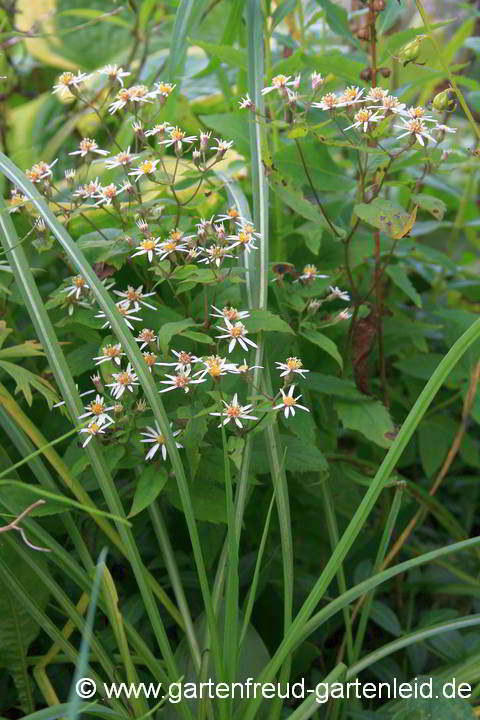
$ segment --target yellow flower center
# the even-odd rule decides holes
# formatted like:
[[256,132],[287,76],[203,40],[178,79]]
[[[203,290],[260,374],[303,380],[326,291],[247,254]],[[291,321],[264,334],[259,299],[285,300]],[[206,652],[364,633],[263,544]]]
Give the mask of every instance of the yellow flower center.
[[93,140],[89,138],[83,138],[81,141],[79,146],[82,151],[86,151],[87,152],[97,147],[97,143]]
[[148,239],[150,240],[145,240],[140,243],[140,245],[144,250],[149,251],[154,250],[156,246],[156,241],[152,239]]
[[285,87],[285,85],[287,81],[287,77],[281,74],[276,76],[272,79],[272,84],[274,87],[279,88]]
[[233,208],[229,208],[227,213],[230,218],[235,219],[240,216],[236,208],[232,207]]
[[74,76],[72,72],[64,72],[59,76],[58,80],[58,84],[61,84],[67,87],[71,84],[74,78]]
[[159,434],[160,435],[156,435],[154,439],[156,443],[161,444],[161,445],[165,444],[165,439],[163,435]]
[[169,83],[165,83],[159,82],[157,88],[158,86],[158,90],[161,94],[170,95],[173,89],[172,85]]
[[144,174],[148,174],[153,172],[154,168],[153,162],[149,160],[145,160],[141,165],[140,168]]
[[190,379],[188,376],[184,375],[177,375],[175,379],[175,383],[176,387],[183,388],[188,385],[189,381],[190,383]]
[[243,336],[244,334],[245,329],[242,323],[238,323],[230,330],[230,334],[233,338],[237,338]]
[[181,142],[185,136],[185,132],[176,127],[171,132],[171,138],[176,142]]
[[143,353],[144,360],[147,365],[147,366],[151,367],[156,364],[155,363],[157,358],[157,355],[153,353]]
[[129,286],[126,293],[127,299],[133,302],[137,300],[141,297],[141,293],[136,291],[135,289]]
[[178,358],[179,362],[185,365],[186,364],[190,364],[192,360],[191,356],[188,352],[183,351],[179,353]]
[[224,307],[222,312],[223,312],[224,317],[228,318],[231,322],[235,321],[237,317],[238,312],[236,308],[231,307],[231,308]]
[[368,122],[371,114],[371,110],[363,109],[365,110],[360,110],[355,116],[356,120],[361,123]]
[[116,346],[108,345],[102,349],[104,355],[112,358],[117,356],[121,353],[120,352],[119,348]]
[[100,427],[97,423],[92,423],[88,428],[89,434],[90,432],[93,436],[94,435],[99,431]]
[[154,340],[155,336],[152,330],[145,329],[140,332],[139,337],[142,341],[150,342]]
[[304,267],[303,274],[310,276],[314,276],[317,272],[317,270],[316,266],[312,265],[307,265]]
[[117,377],[116,382],[120,385],[125,385],[125,386],[131,383],[132,382],[132,378],[130,374],[128,372],[124,371],[124,372],[118,374]]
[[241,409],[240,406],[231,404],[226,409],[226,413],[229,417],[234,418],[239,417],[241,413]]
[[104,411],[104,403],[102,402],[92,402],[89,407],[90,411],[96,415],[101,415]]
[[286,363],[288,367],[290,370],[299,369],[303,367],[303,364],[301,360],[295,357],[289,357]]
[[288,407],[293,406],[297,403],[296,402],[295,398],[288,395],[286,395],[285,397],[284,395],[283,401],[284,405]]

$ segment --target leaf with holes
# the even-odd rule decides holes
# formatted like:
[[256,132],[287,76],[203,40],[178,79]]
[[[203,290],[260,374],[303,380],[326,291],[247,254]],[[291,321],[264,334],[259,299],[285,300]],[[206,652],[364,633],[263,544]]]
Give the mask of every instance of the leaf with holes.
[[431,195],[423,194],[415,194],[411,196],[411,200],[422,209],[434,216],[438,222],[442,220],[447,209],[446,204],[440,199]]
[[412,213],[408,213],[401,207],[387,200],[379,198],[375,198],[371,203],[362,203],[355,205],[354,212],[360,219],[377,228],[394,239],[399,239],[409,234],[412,229],[416,219],[417,206],[413,209]]

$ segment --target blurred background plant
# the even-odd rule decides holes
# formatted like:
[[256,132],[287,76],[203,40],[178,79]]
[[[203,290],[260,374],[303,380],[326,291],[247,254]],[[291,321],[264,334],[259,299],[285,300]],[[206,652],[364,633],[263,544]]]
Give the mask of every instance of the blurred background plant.
[[[1,444],[0,505],[4,522],[0,539],[0,705],[2,717],[17,718],[45,707],[44,719],[88,710],[68,705],[75,666],[99,681],[198,679],[214,672],[217,679],[302,679],[310,686],[328,677],[390,683],[420,675],[472,684],[470,701],[431,700],[434,717],[473,717],[480,689],[478,547],[479,400],[478,125],[478,3],[303,0],[205,0],[105,2],[2,2],[0,84],[3,204],[0,217],[4,251],[0,268],[0,404]],[[174,714],[228,717],[281,716],[357,718],[423,717],[421,704],[352,699],[319,706],[297,702],[180,704]],[[143,699],[100,701],[117,715],[144,717],[150,704]],[[216,326],[233,341],[229,321],[244,323],[251,345],[229,351]],[[159,396],[158,391],[191,374],[205,383]],[[95,561],[106,544],[110,554],[96,569],[103,579],[97,605],[94,590]],[[308,412],[286,413],[293,386]],[[216,427],[227,407],[245,426]],[[131,334],[117,310],[142,317]],[[389,110],[385,95],[406,107]],[[170,717],[170,705],[149,710]]]

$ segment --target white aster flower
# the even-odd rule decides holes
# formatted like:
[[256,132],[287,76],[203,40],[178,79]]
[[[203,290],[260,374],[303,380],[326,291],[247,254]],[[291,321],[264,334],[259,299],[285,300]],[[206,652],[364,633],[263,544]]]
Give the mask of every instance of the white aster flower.
[[92,438],[100,434],[104,434],[105,430],[111,423],[98,424],[100,423],[94,421],[85,428],[83,428],[78,432],[82,433],[86,433],[87,437],[82,446],[82,447],[86,447]]
[[227,213],[223,214],[217,215],[216,222],[229,222],[238,221],[242,223],[246,222],[240,215],[238,210],[234,205],[228,209]]
[[61,74],[58,78],[56,84],[53,85],[53,94],[59,93],[62,97],[71,93],[72,89],[78,90],[79,85],[87,79],[88,75],[87,73],[78,72],[76,76],[70,70]]
[[239,103],[240,109],[249,109],[254,108],[254,104],[250,97],[248,93],[247,93],[245,97],[240,99]]
[[304,380],[305,378],[304,374],[310,371],[303,368],[303,363],[299,358],[295,357],[288,357],[285,363],[277,362],[276,361],[277,369],[282,371],[279,377],[284,377],[289,375],[293,373],[299,374]]
[[346,301],[350,301],[350,296],[348,292],[340,290],[341,289],[336,286],[329,286],[330,294],[327,299],[340,299]]
[[423,122],[429,122],[436,123],[437,121],[431,116],[425,115],[425,109],[421,106],[417,106],[415,107],[409,107],[405,114],[408,118],[421,120]]
[[170,375],[166,374],[166,376],[169,380],[160,381],[160,383],[169,386],[159,391],[161,393],[177,389],[183,389],[186,394],[190,391],[190,385],[197,384],[204,382],[204,378],[199,378],[195,379],[190,375],[191,371],[191,367],[187,367],[175,375]]
[[340,103],[345,106],[349,106],[363,101],[362,95],[365,91],[364,87],[362,89],[357,86],[350,86],[345,89],[340,99]]
[[310,413],[309,409],[302,405],[297,402],[302,396],[301,394],[295,398],[293,395],[295,386],[292,384],[287,395],[282,388],[280,391],[282,395],[282,402],[274,406],[273,410],[283,409],[284,411],[285,418],[288,418],[289,414],[295,415],[295,409],[299,408],[304,410]]
[[167,122],[163,122],[155,125],[151,128],[145,131],[145,137],[155,136],[159,136],[162,140],[166,132],[170,132],[169,131],[174,128]]
[[112,389],[111,393],[114,398],[119,399],[123,394],[127,390],[133,393],[134,387],[139,385],[136,374],[133,370],[130,363],[128,363],[127,369],[118,373],[113,373],[114,382],[106,385],[106,387],[111,387]]
[[125,150],[120,152],[105,162],[105,167],[108,169],[113,169],[117,167],[125,167],[131,164],[134,160],[138,158],[139,156],[130,153],[130,146]]
[[102,186],[98,177],[96,179],[84,185],[79,186],[73,194],[74,197],[79,197],[83,199],[87,199],[95,197],[98,197],[102,190]]
[[236,369],[236,365],[231,363],[227,363],[226,358],[222,358],[216,354],[208,357],[201,361],[204,366],[205,367],[194,374],[194,378],[198,376],[202,379],[209,375],[214,380],[218,380],[220,377],[225,375],[229,372],[233,373]]
[[181,243],[179,239],[175,239],[175,238],[171,236],[161,243],[156,250],[156,254],[160,257],[160,260],[165,260],[167,257],[176,252],[188,252],[188,249],[185,244]]
[[25,174],[32,183],[36,183],[45,178],[52,176],[52,170],[53,166],[58,162],[58,158],[49,164],[44,161],[40,161],[39,163],[33,165],[31,169],[25,171]]
[[303,272],[294,282],[298,282],[301,280],[306,283],[311,282],[315,279],[320,279],[327,278],[329,275],[319,274],[315,265],[309,264],[303,267]]
[[319,72],[318,74],[315,70],[311,75],[311,86],[313,91],[314,91],[321,85],[325,82],[325,80]]
[[114,423],[113,419],[106,413],[114,409],[113,405],[109,407],[105,407],[105,402],[101,395],[97,393],[95,400],[93,400],[87,405],[85,407],[86,412],[79,416],[78,419],[81,420],[85,418],[93,416],[95,424],[104,425],[105,423],[112,424]]
[[231,322],[248,318],[250,315],[249,311],[239,311],[235,308],[231,306],[226,306],[221,310],[213,305],[211,306],[216,312],[210,313],[211,317],[218,317],[222,319],[226,318]]
[[382,102],[384,98],[388,95],[388,90],[383,88],[380,86],[376,86],[375,88],[370,88],[365,96],[364,100],[367,101],[378,102]]
[[157,356],[155,353],[151,352],[145,352],[143,353],[143,357],[145,364],[146,364],[149,371],[152,372],[152,370],[153,366],[157,365],[161,365],[161,363],[157,362]]
[[259,369],[263,369],[263,366],[256,366],[258,365],[249,366],[246,359],[244,358],[243,364],[235,364],[230,371],[233,374],[239,374],[246,375],[250,371],[257,368]]
[[169,139],[162,140],[159,144],[164,145],[167,147],[174,146],[174,150],[178,153],[182,153],[184,144],[189,145],[193,143],[198,138],[195,136],[186,136],[185,131],[183,131],[178,127],[173,127],[168,130],[170,135]]
[[175,88],[176,84],[167,83],[163,82],[155,82],[155,89],[153,92],[157,95],[159,95],[165,98],[168,98]]
[[222,403],[225,405],[225,409],[220,412],[210,412],[209,414],[213,416],[218,416],[224,418],[218,426],[219,428],[233,420],[238,428],[244,428],[240,420],[258,420],[258,417],[250,415],[252,404],[242,406],[238,404],[237,392],[233,397],[232,402],[228,403],[222,399]]
[[211,148],[212,150],[216,150],[219,155],[223,156],[233,145],[233,141],[227,141],[216,138],[215,138],[217,145],[212,146]]
[[228,253],[228,251],[233,248],[229,247],[225,247],[218,245],[213,245],[208,248],[204,248],[203,251],[205,253],[206,257],[200,260],[199,259],[199,263],[214,264],[219,268],[224,258],[231,258],[234,256]]
[[156,307],[146,302],[145,303],[145,298],[156,295],[156,292],[147,293],[143,293],[143,285],[138,286],[135,290],[133,286],[129,285],[126,291],[122,291],[114,290],[113,292],[120,297],[124,299],[122,301],[133,305],[143,305],[153,310],[157,309]]
[[343,107],[341,100],[335,93],[328,93],[323,95],[319,102],[313,102],[312,106],[326,111],[333,110],[339,107]]
[[159,363],[159,365],[168,366],[174,366],[175,370],[181,372],[185,371],[187,369],[191,368],[191,365],[201,361],[198,357],[187,351],[178,351],[172,350],[173,355],[177,358],[176,361]]
[[394,125],[395,128],[405,131],[396,139],[400,139],[408,135],[416,138],[420,145],[425,146],[424,139],[425,137],[435,143],[437,142],[432,136],[428,134],[427,128],[421,119],[415,119],[407,120],[400,116],[400,120],[404,126]]
[[[157,422],[155,422],[155,429],[148,425],[145,432],[140,433],[146,438],[140,441],[144,443],[152,443],[152,447],[148,451],[145,457],[147,461],[153,458],[160,447],[161,449],[161,453],[164,461],[166,460],[167,456],[166,440],[161,431]],[[174,437],[178,436],[181,432],[181,430],[177,430],[171,434]],[[182,444],[175,442],[177,448],[183,448]],[[170,427],[172,428],[172,423],[170,423]]]
[[[120,302],[116,303],[116,307],[119,313],[123,318],[127,326],[130,330],[134,331],[134,327],[131,323],[131,321],[137,321],[141,322],[142,318],[139,317],[134,314],[140,309],[140,305],[137,302],[132,309],[129,307],[129,303]],[[106,318],[106,314],[102,311],[94,316],[97,318]],[[107,319],[103,326],[102,324],[102,329],[111,327],[111,322]]]
[[159,159],[147,159],[142,162],[139,166],[129,173],[130,176],[134,176],[137,181],[140,177],[152,174],[156,172],[156,168],[159,161]]
[[123,88],[123,78],[128,76],[132,73],[128,71],[124,71],[122,67],[118,67],[115,63],[114,65],[108,64],[98,71],[101,74],[107,75],[108,79],[113,82],[117,80]]
[[457,128],[453,128],[443,124],[437,124],[433,129],[433,131],[444,132],[453,134],[457,132]]
[[[382,104],[381,109],[386,113],[390,112],[394,114],[404,114],[406,104],[399,101],[397,97],[389,95],[385,95],[381,100]],[[376,108],[376,106],[372,106],[372,110]]]
[[95,204],[96,206],[101,205],[107,206],[111,205],[118,195],[122,193],[126,189],[122,186],[118,187],[114,183],[110,183],[110,184],[106,186],[101,188],[96,196],[100,199]]
[[97,361],[94,365],[99,365],[103,363],[108,361],[112,361],[120,366],[121,362],[121,357],[125,356],[125,354],[122,350],[121,344],[108,344],[102,348],[102,354],[92,359]]
[[226,334],[216,336],[217,339],[222,339],[226,338],[230,339],[228,350],[230,354],[238,343],[244,351],[248,350],[247,344],[255,348],[259,347],[253,341],[246,337],[248,332],[242,322],[238,322],[232,324],[226,317],[224,320],[226,327],[214,326]]
[[84,137],[80,142],[78,150],[69,153],[69,155],[79,155],[84,158],[88,153],[93,153],[105,156],[109,154],[109,151],[98,148],[96,141],[88,137]]
[[272,78],[272,85],[264,88],[261,92],[262,95],[266,95],[272,91],[277,90],[280,94],[287,95],[288,91],[288,86],[295,86],[295,80],[290,80],[291,76],[287,76],[280,74]]
[[141,343],[140,350],[142,350],[150,344],[156,341],[157,337],[153,330],[146,328],[144,328],[135,339],[136,341]]
[[382,115],[379,115],[378,112],[373,113],[371,109],[365,108],[361,108],[354,116],[355,122],[351,125],[345,128],[345,132],[346,131],[353,128],[358,128],[363,125],[363,132],[366,133],[369,129],[369,124],[371,123],[378,122],[386,116]]
[[150,263],[152,262],[154,253],[155,253],[160,240],[160,238],[155,238],[151,237],[141,241],[136,248],[137,252],[134,253],[130,256],[133,257],[143,255],[147,255]]
[[78,275],[73,277],[71,285],[68,286],[60,292],[68,292],[68,296],[75,295],[76,299],[79,299],[82,291],[89,289],[89,287],[82,275]]

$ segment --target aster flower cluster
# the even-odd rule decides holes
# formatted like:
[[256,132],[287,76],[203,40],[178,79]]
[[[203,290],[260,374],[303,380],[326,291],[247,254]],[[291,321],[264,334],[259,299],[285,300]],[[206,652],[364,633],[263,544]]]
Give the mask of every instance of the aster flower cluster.
[[[281,75],[273,77],[272,82],[262,90],[262,96],[275,92],[285,106],[295,113],[299,104],[304,107],[298,116],[302,116],[312,108],[316,108],[333,115],[346,114],[353,122],[343,128],[343,132],[357,130],[363,134],[370,134],[381,121],[391,118],[391,131],[402,131],[396,134],[397,140],[407,137],[412,145],[417,142],[424,147],[426,139],[435,144],[448,133],[455,133],[456,129],[448,126],[428,115],[422,106],[408,107],[386,89],[381,87],[367,89],[356,86],[349,86],[339,93],[329,91],[317,100],[318,91],[326,81],[319,73],[313,72],[310,79],[310,92],[302,94],[299,92],[301,85],[301,77],[299,73],[294,77]],[[241,108],[257,112],[255,105],[248,95],[238,102]],[[294,122],[294,116],[290,115],[290,122]],[[402,124],[396,124],[395,120]]]
[[[228,357],[217,354],[198,356],[187,350],[172,350],[172,360],[159,360],[156,331],[144,328],[135,335],[150,373],[156,367],[154,379],[158,384],[158,393],[175,392],[193,394],[197,386],[209,383],[220,392],[221,409],[209,411],[209,415],[220,420],[218,429],[229,424],[243,432],[252,427],[251,422],[258,423],[269,412],[282,411],[285,419],[295,416],[296,410],[311,411],[299,402],[301,395],[295,395],[295,375],[305,380],[309,371],[298,357],[289,357],[283,362],[276,362],[276,368],[283,385],[273,397],[258,395],[252,397],[252,402],[241,403],[238,391],[229,399],[224,399],[221,389],[222,379],[228,375],[241,376],[247,384],[251,384],[253,371],[262,369],[261,365],[249,365],[245,357],[238,363]],[[110,382],[104,382],[99,373],[91,377],[95,390],[86,390],[82,395],[95,393],[95,398],[86,404],[82,413],[77,418],[80,423],[87,422],[79,431],[82,436],[82,446],[86,447],[94,437],[104,437],[124,428],[126,416],[147,411],[147,402],[137,397],[141,390],[139,380],[120,343],[107,342],[93,360],[96,366],[105,368],[103,375]],[[215,335],[219,351],[227,341],[226,351],[230,357],[237,347],[244,351],[259,347],[249,336],[248,326],[249,312],[227,305],[222,308],[212,305],[210,315],[212,322],[221,321],[214,329],[221,332]],[[156,422],[137,435],[138,442],[149,444],[144,460],[152,460],[159,450],[164,461],[167,457],[166,439]],[[121,299],[116,307],[139,312],[140,304],[155,309],[143,299],[156,293],[143,293],[143,288],[129,286],[126,291],[114,291]],[[63,290],[71,297],[88,291],[88,286],[79,275]],[[175,439],[181,434],[181,429],[174,430],[171,423],[172,434]],[[125,313],[124,318],[129,328],[131,316]],[[177,449],[183,447],[179,441],[175,440]]]

